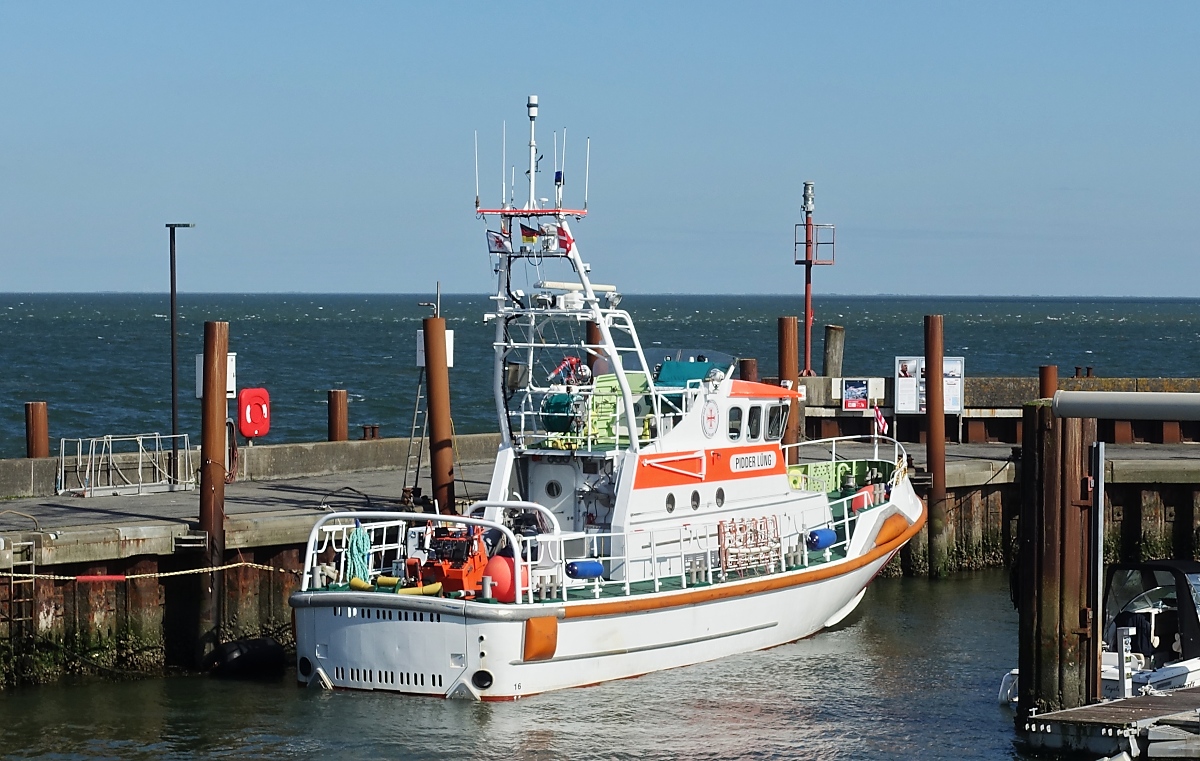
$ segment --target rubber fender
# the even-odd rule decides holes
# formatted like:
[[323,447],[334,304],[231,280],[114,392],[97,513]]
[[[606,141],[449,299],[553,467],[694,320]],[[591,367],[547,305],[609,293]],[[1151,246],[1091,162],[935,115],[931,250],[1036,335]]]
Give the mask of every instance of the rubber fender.
[[832,529],[826,528],[811,530],[806,540],[806,544],[809,550],[823,550],[833,545],[837,540],[836,532]]
[[573,579],[595,579],[603,576],[604,569],[602,563],[597,560],[579,560],[566,563],[566,572],[567,576]]

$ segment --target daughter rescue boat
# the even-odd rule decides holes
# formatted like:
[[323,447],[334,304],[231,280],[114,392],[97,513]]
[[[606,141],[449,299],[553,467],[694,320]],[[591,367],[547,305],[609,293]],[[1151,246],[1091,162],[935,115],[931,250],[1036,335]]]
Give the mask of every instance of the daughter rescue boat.
[[838,623],[857,606],[869,581],[923,525],[927,515],[906,474],[907,454],[897,441],[877,436],[782,444],[799,391],[732,378],[736,359],[712,351],[644,348],[615,288],[594,283],[569,225],[587,210],[562,207],[563,177],[556,144],[553,206],[535,196],[537,98],[531,95],[529,200],[519,209],[510,200],[477,215],[498,222],[486,232],[495,273],[494,395],[502,438],[487,499],[473,505],[467,515],[396,512],[330,513],[316,523],[307,542],[301,591],[294,593],[298,680],[315,685],[484,700],[502,700],[639,675],[788,643]]

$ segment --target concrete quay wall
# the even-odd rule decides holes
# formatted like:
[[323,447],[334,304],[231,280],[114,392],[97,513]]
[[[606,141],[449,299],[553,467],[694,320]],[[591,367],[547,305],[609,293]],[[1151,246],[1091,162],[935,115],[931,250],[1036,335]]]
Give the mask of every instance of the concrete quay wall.
[[[349,472],[363,472],[404,468],[409,450],[409,438],[385,438],[381,439],[246,446],[239,448],[238,479],[253,481],[266,481]],[[0,459],[0,499],[54,496],[61,463],[57,457],[37,459]],[[460,435],[455,439],[459,462],[492,461],[501,441],[498,433]],[[127,478],[137,479],[138,460],[135,454],[117,454],[113,460]],[[82,475],[70,459],[65,480],[68,487],[82,484]],[[155,478],[152,466],[143,464],[141,476],[148,481]],[[198,447],[193,454],[193,465],[199,462]]]

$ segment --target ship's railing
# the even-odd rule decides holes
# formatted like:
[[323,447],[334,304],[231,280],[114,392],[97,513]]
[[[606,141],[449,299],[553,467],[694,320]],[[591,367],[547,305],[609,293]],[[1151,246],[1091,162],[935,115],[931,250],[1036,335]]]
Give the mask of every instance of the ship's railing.
[[[528,386],[521,392],[523,396],[519,404],[508,410],[513,437],[524,447],[591,451],[618,448],[629,445],[631,434],[619,386],[603,384],[603,378],[598,383],[579,385]],[[689,381],[686,386],[639,388],[633,392],[635,432],[640,443],[648,443],[669,430],[676,420],[689,412],[702,391],[700,381]]]
[[[530,578],[522,587],[520,601],[529,603],[580,596],[626,596],[660,591],[668,584],[672,590],[705,586],[741,578],[804,568],[846,557],[855,532],[856,518],[851,496],[830,503],[831,512],[819,511],[824,517],[786,514],[622,532],[599,532],[521,537],[522,557],[528,559]],[[594,560],[601,575],[578,579],[568,571],[569,564]],[[838,539],[810,551],[809,537],[822,528],[832,531]]]
[[[517,535],[503,522],[466,516],[400,512],[347,512],[324,515],[314,526],[306,547],[301,590],[320,589],[331,581],[348,582],[351,575],[350,558],[365,534],[370,548],[360,547],[367,559],[364,582],[386,573],[400,574],[406,557],[406,534],[409,527],[430,524],[480,526],[501,531],[514,552],[515,602],[527,603],[606,596],[626,596],[716,584],[736,579],[801,569],[847,557],[858,521],[851,502],[858,497],[849,496],[798,515],[791,513],[621,532],[561,532],[553,521],[553,531],[532,536]],[[474,505],[496,515],[498,511],[532,511],[554,518],[543,506],[522,502],[487,502]],[[822,529],[835,541],[813,542]]]
[[[150,433],[137,435],[68,439],[60,439],[59,460],[56,488],[56,494],[90,497],[97,495],[130,495],[195,489],[195,472],[192,465],[192,451],[188,434],[168,435]],[[173,441],[177,446],[178,460],[172,473],[171,464]]]
[[[843,488],[839,478],[839,466],[851,472],[850,462],[874,461],[887,466],[874,481],[882,478],[889,486],[895,486],[905,479],[908,473],[908,454],[901,443],[889,437],[878,435],[859,435],[813,440],[783,446],[785,458],[791,460],[790,452],[794,452],[797,464],[789,466],[789,475],[794,487],[810,491],[833,492]],[[857,486],[862,486],[866,474],[855,474],[858,478]]]

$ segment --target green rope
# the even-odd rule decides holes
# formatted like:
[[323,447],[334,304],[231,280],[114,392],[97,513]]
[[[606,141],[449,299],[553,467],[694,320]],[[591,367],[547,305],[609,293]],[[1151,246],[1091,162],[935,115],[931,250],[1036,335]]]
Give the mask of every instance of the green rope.
[[358,578],[364,581],[369,581],[369,556],[371,548],[370,538],[368,532],[360,526],[356,526],[350,534],[347,549],[347,575],[349,579]]

